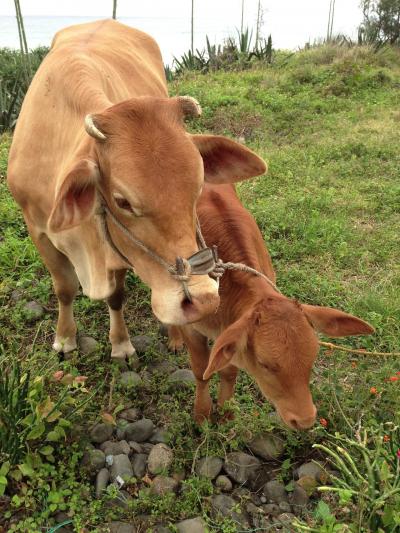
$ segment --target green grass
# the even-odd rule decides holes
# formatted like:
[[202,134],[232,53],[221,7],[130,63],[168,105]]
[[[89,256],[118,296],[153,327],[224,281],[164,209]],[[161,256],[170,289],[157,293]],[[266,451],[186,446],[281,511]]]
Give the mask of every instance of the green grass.
[[[362,317],[377,329],[372,337],[345,339],[344,344],[378,351],[400,351],[400,159],[398,142],[399,116],[400,52],[386,48],[375,55],[367,48],[345,48],[325,46],[290,55],[279,52],[272,67],[238,72],[189,74],[170,84],[171,94],[189,94],[197,98],[203,107],[203,116],[191,124],[193,130],[241,137],[269,163],[269,175],[240,184],[239,191],[244,204],[255,215],[273,259],[280,289],[287,295],[307,303],[334,306]],[[93,355],[60,363],[50,347],[56,319],[56,303],[48,274],[26,232],[23,220],[5,185],[6,159],[11,138],[4,136],[0,144],[0,336],[1,358],[20,358],[25,368],[44,368],[48,374],[59,368],[88,376],[87,390],[101,387],[95,401],[87,403],[81,422],[93,421],[109,406],[111,377],[119,371],[110,367],[105,304],[78,297],[76,308],[78,327],[100,341],[100,349]],[[143,489],[130,516],[151,511],[156,520],[167,522],[199,514],[209,517],[208,488],[189,473],[195,453],[219,453],[242,448],[250,433],[275,426],[268,415],[271,407],[263,400],[255,384],[244,374],[240,379],[233,408],[241,411],[237,420],[222,427],[211,426],[198,430],[191,419],[192,391],[170,394],[162,376],[151,379],[145,391],[125,395],[117,386],[110,400],[114,409],[128,402],[152,410],[149,416],[169,426],[176,459],[175,469],[185,468],[195,497],[184,496],[177,501],[152,501]],[[375,435],[397,437],[393,427],[400,424],[398,395],[400,383],[387,381],[400,370],[399,357],[358,357],[339,352],[327,353],[322,350],[313,373],[312,388],[319,415],[329,422],[326,430],[319,426],[307,433],[296,434],[280,428],[287,441],[285,457],[291,465],[316,455],[311,447],[314,442],[331,443],[336,431],[353,439],[359,425]],[[92,531],[111,513],[93,501],[75,463],[70,467],[76,490],[88,504],[81,512],[72,497],[64,495],[65,506],[73,511],[75,523]],[[151,331],[156,338],[156,325],[150,314],[148,291],[141,284],[129,278],[128,323],[132,335]],[[374,531],[366,520],[360,525],[357,517],[366,517],[365,502],[348,502],[346,512],[334,497],[325,497],[335,521],[351,526],[351,531]],[[44,513],[46,498],[42,490],[40,502],[31,500],[31,510],[20,514],[21,531],[27,528],[24,517],[29,515],[37,526],[30,525],[30,532],[52,523],[51,513]],[[47,308],[41,325],[25,323],[22,303],[35,298]],[[325,531],[320,514],[309,514],[308,525],[316,531]],[[15,304],[9,295],[16,287],[23,291],[24,300]],[[58,461],[65,466],[73,459],[61,448]],[[210,529],[230,532],[229,525],[213,525]],[[292,469],[283,469],[281,477],[290,482]],[[144,360],[163,357],[154,350]],[[59,485],[61,472],[51,474]],[[49,385],[50,394],[58,394],[53,385]],[[370,392],[371,386],[377,388],[377,395]],[[33,491],[36,480],[29,480]]]

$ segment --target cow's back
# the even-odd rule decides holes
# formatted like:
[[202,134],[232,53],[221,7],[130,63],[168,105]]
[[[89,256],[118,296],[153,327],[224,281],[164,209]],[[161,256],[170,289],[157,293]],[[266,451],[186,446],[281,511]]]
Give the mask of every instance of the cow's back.
[[84,130],[84,116],[88,113],[99,112],[116,103],[137,96],[167,96],[167,91],[163,65],[159,48],[153,39],[144,33],[112,20],[104,20],[65,28],[56,34],[50,51],[39,68],[26,95],[17,124],[10,153],[8,175],[9,186],[20,205],[41,203],[44,219],[48,215],[53,199],[58,177],[62,175],[86,134]]

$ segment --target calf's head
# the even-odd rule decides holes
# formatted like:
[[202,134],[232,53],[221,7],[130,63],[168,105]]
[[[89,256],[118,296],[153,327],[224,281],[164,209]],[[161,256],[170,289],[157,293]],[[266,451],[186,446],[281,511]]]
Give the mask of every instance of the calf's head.
[[262,392],[274,405],[283,421],[293,429],[307,429],[315,423],[316,412],[309,386],[311,370],[319,348],[316,330],[334,338],[352,335],[369,334],[374,331],[370,325],[358,318],[335,309],[301,304],[283,297],[274,297],[261,300],[249,310],[238,320],[228,327],[217,339],[210,355],[209,363],[203,378],[208,379],[211,374],[230,364],[246,370],[257,382]]
[[[49,222],[50,231],[57,232],[81,225],[83,231],[87,220],[93,220],[103,197],[108,208],[130,233],[168,263],[174,265],[177,257],[187,258],[198,251],[196,236],[196,202],[201,192],[204,181],[215,183],[231,183],[265,173],[266,166],[262,159],[245,147],[224,137],[203,135],[190,135],[184,130],[183,120],[185,116],[197,116],[200,112],[200,105],[190,97],[165,98],[142,97],[129,100],[86,118],[86,130],[90,136],[85,139],[90,149],[84,158],[80,157],[66,175],[58,192]],[[115,246],[134,266],[136,273],[152,290],[152,309],[162,323],[179,325],[198,320],[217,309],[219,300],[216,282],[207,275],[192,276],[188,284],[191,299],[186,298],[182,284],[171,276],[167,270],[135,245],[120,228],[107,219],[108,229]],[[107,256],[111,271],[127,266],[108,244],[99,242],[98,246]]]

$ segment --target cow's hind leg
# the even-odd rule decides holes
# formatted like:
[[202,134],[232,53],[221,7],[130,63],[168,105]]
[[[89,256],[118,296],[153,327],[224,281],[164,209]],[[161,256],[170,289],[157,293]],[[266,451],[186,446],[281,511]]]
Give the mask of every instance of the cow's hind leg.
[[36,235],[34,231],[28,226],[32,239],[40,253],[51,275],[56,296],[58,300],[59,312],[55,340],[52,347],[58,352],[65,353],[72,351],[77,347],[76,340],[76,333],[77,329],[73,314],[73,301],[79,289],[79,283],[74,269],[68,258],[58,250],[54,246],[45,234]]
[[123,314],[124,302],[124,286],[126,270],[115,271],[116,287],[114,292],[107,300],[110,317],[110,328],[109,337],[112,347],[111,357],[116,360],[125,360],[135,354],[135,349],[130,340],[128,331],[125,322]]

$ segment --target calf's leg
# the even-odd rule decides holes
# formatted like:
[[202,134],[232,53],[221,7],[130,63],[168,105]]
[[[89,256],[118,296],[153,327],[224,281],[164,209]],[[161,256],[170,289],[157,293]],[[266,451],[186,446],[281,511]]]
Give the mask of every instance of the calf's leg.
[[203,376],[208,364],[209,356],[210,352],[207,338],[194,330],[191,326],[186,326],[181,328],[182,336],[190,354],[190,359],[191,367],[196,379],[196,393],[194,405],[194,417],[196,422],[200,424],[206,420],[210,419],[212,411],[212,400],[209,391],[209,380],[204,380]]
[[[217,403],[218,407],[222,408],[225,402],[231,399],[234,394],[234,390],[238,372],[238,368],[232,365],[227,366],[219,371],[220,378],[220,382],[218,398]],[[228,411],[224,415],[224,419],[233,419],[233,413]]]
[[177,326],[168,326],[168,347],[171,351],[176,352],[177,352],[183,349],[184,343],[183,337],[182,335],[181,328]]
[[131,356],[136,352],[130,340],[128,331],[125,322],[123,314],[124,302],[124,286],[126,270],[115,271],[116,288],[114,292],[107,300],[110,318],[110,328],[109,337],[112,347],[111,357],[114,359],[123,360]]
[[72,351],[77,347],[76,340],[76,333],[77,329],[73,314],[73,301],[79,289],[79,283],[74,269],[68,258],[58,250],[54,246],[45,234],[37,234],[32,227],[28,223],[28,228],[33,241],[41,255],[51,275],[56,296],[58,300],[59,312],[55,339],[52,347],[58,352],[65,353]]

